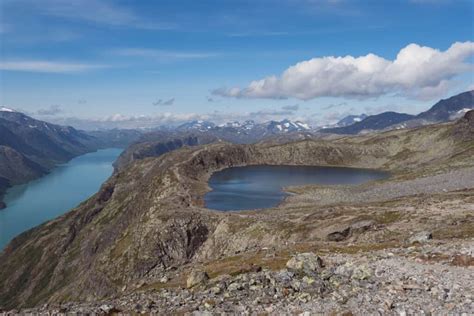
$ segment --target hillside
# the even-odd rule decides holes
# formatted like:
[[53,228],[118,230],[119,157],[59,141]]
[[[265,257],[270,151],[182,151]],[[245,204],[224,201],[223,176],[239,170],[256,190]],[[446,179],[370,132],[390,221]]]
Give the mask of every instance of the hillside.
[[144,159],[150,157],[157,157],[168,152],[187,146],[195,146],[212,143],[220,140],[216,137],[207,132],[190,131],[192,132],[153,132],[144,134],[134,143],[130,145],[127,149],[123,151],[114,164],[115,170],[120,170],[133,161]]
[[[264,275],[275,277],[292,255],[300,252],[319,251],[329,266],[342,267],[341,257],[322,249],[338,249],[348,257],[343,262],[358,260],[352,249],[363,251],[390,250],[398,268],[413,264],[403,245],[414,232],[429,230],[440,245],[451,243],[454,235],[471,237],[469,208],[473,205],[469,188],[473,188],[474,152],[473,116],[471,111],[460,122],[333,140],[305,140],[281,144],[234,145],[222,143],[183,148],[155,157],[133,161],[107,181],[97,194],[67,214],[24,233],[13,240],[0,256],[0,301],[4,308],[73,301],[85,302],[86,309],[93,310],[112,297],[124,297],[114,302],[123,311],[138,312],[146,309],[128,303],[147,297],[162,303],[152,305],[145,310],[159,312],[185,312],[183,282],[192,270],[207,270],[215,285],[219,277],[230,277],[224,288],[236,301],[215,302],[224,310],[236,312],[240,301],[249,299],[248,285],[244,285],[241,292],[231,290],[229,284],[245,277]],[[203,209],[202,196],[209,189],[206,182],[212,172],[226,167],[253,164],[281,164],[328,165],[383,169],[392,172],[392,179],[350,188],[339,187],[329,188],[314,186],[291,188],[295,194],[278,208],[256,212],[224,213]],[[342,295],[344,289],[318,278],[313,282],[323,282],[325,290],[319,295]],[[374,251],[368,264],[381,267],[388,264]],[[286,298],[292,304],[304,304],[297,297],[306,290],[299,288]],[[276,306],[281,299],[265,295],[263,287],[260,295]],[[376,288],[382,285],[382,280],[373,279],[371,271],[368,276],[360,280],[371,280]],[[177,305],[166,304],[162,295],[173,295]],[[456,205],[449,214],[437,211],[452,203]],[[420,304],[437,304],[438,300],[423,301],[424,296],[420,294]],[[254,311],[263,311],[264,306],[256,302]],[[451,255],[459,248],[446,246]],[[380,288],[375,295],[390,295]],[[347,279],[349,286],[361,286]],[[216,299],[224,295],[216,290]],[[347,227],[352,235],[344,235]],[[337,231],[342,237],[333,239]],[[371,305],[364,303],[363,307],[371,309]],[[370,222],[360,227],[362,220]],[[430,199],[422,198],[428,192]],[[194,292],[199,296],[200,286]],[[404,220],[410,216],[409,224]]]

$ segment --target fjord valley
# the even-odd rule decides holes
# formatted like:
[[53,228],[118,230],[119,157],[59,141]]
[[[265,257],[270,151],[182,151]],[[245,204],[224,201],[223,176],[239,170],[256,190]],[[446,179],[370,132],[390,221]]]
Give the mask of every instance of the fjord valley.
[[[27,312],[53,311],[128,312],[150,311],[190,313],[195,310],[222,312],[276,312],[302,310],[374,312],[381,308],[387,311],[409,307],[439,311],[458,311],[471,309],[468,295],[474,281],[469,274],[472,264],[472,223],[474,175],[474,112],[470,111],[455,122],[331,139],[306,139],[275,142],[271,139],[254,144],[234,144],[218,142],[181,148],[136,159],[122,166],[101,188],[98,193],[68,213],[22,234],[13,240],[2,253],[0,301],[8,308],[48,305],[42,309],[23,309]],[[270,165],[338,166],[386,170],[391,173],[391,178],[350,186],[309,185],[289,187],[284,190],[294,193],[277,206],[269,209],[231,213],[208,210],[204,206],[204,194],[210,190],[207,182],[214,172],[231,166]],[[450,294],[448,302],[444,295],[447,286]],[[430,275],[427,280],[419,275]]]
[[[69,127],[61,126],[34,119],[20,112],[15,111],[3,106],[0,110],[0,200],[3,208],[7,206],[1,200],[8,187],[25,183],[45,175],[58,165],[67,162],[73,158],[101,148],[125,146],[130,141],[136,138],[125,138],[122,134],[116,135],[121,131],[114,131],[91,134]],[[124,131],[125,137],[130,134]]]
[[113,172],[113,163],[122,150],[118,148],[108,148],[85,154],[77,157],[52,169],[49,173],[39,178],[20,185],[16,185],[8,189],[4,199],[6,207],[0,214],[0,249],[3,249],[12,238],[25,231],[63,214],[73,208],[98,191],[101,185]]
[[214,0],[136,1],[113,0],[6,0],[0,2],[0,316],[21,315],[287,315],[470,315],[474,310],[474,4],[472,0],[408,0],[386,1],[344,0]]

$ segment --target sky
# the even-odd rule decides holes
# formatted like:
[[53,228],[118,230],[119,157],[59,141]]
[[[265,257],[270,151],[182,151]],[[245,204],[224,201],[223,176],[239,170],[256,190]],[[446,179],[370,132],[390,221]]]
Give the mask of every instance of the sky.
[[396,111],[414,114],[427,109],[438,100],[474,88],[473,62],[474,50],[474,1],[470,0],[255,0],[201,1],[163,0],[158,1],[106,0],[0,0],[0,105],[19,110],[46,121],[68,124],[81,128],[114,127],[150,127],[204,118],[218,123],[227,121],[253,119],[257,121],[288,118],[319,126],[333,123],[349,114],[374,114],[386,111]]

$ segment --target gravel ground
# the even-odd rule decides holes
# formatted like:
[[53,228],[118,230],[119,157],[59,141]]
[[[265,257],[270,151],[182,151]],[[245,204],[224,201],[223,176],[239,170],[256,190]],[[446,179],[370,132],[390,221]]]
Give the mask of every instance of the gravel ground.
[[287,268],[279,271],[260,270],[255,266],[255,271],[234,276],[224,275],[211,280],[199,279],[196,286],[192,288],[164,289],[159,291],[135,293],[118,299],[99,302],[78,304],[70,303],[60,306],[50,306],[46,305],[41,308],[21,311],[25,313],[56,313],[60,314],[73,313],[91,313],[106,314],[114,312],[119,313],[181,313],[187,315],[242,314],[262,314],[279,315],[283,314],[312,315],[320,313],[328,314],[332,313],[346,315],[383,315],[387,314],[406,315],[467,315],[474,311],[474,240],[450,243],[436,242],[432,241],[405,248],[390,249],[353,255],[343,254],[331,254],[323,257],[321,266],[317,255],[310,253],[302,258],[297,255],[292,264],[287,263]]
[[429,194],[445,192],[469,188],[474,188],[474,167],[470,167],[431,176],[407,180],[375,182],[370,183],[353,187],[347,186],[330,186],[322,187],[306,186],[301,189],[296,189],[303,194],[288,197],[287,202],[293,205],[304,204],[308,203],[322,205],[327,205],[339,203],[358,203],[382,201],[418,194]]

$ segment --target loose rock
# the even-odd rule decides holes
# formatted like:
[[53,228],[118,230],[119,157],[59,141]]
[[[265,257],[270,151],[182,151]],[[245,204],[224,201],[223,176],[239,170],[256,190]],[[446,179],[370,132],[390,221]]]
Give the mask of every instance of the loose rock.
[[186,282],[187,288],[191,288],[195,286],[204,284],[209,278],[208,274],[206,272],[200,271],[193,271],[188,277]]

